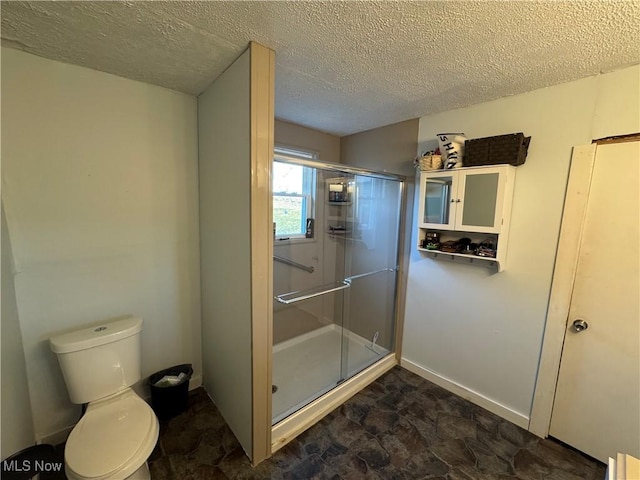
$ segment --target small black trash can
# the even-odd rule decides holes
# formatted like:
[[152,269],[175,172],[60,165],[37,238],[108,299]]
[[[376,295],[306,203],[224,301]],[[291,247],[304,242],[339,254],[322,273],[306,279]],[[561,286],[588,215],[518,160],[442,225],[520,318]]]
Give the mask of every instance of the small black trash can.
[[[168,419],[177,415],[186,410],[187,405],[189,381],[193,373],[192,364],[181,364],[155,373],[149,377],[151,393],[151,398],[153,410],[160,419]],[[181,372],[185,375],[179,383],[172,385],[155,385],[166,376],[179,376]]]

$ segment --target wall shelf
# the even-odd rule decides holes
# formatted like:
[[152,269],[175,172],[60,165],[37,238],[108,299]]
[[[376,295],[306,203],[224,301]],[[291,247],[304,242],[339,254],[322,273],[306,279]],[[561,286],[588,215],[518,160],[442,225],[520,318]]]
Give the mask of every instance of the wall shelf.
[[434,250],[418,247],[418,250],[425,253],[429,257],[434,259],[454,261],[458,263],[466,263],[466,264],[482,266],[495,269],[499,272],[503,270],[501,267],[499,259],[495,258],[476,256],[478,255],[445,252],[438,250]]
[[[447,260],[494,268],[499,272],[505,270],[513,192],[515,180],[515,167],[508,165],[495,165],[486,167],[471,167],[448,170],[427,171],[420,174],[420,181],[418,231],[418,250],[427,254],[430,259]],[[451,253],[423,248],[428,232],[437,232],[440,237],[440,243],[468,238],[476,245],[489,240],[495,250],[495,258],[465,253]]]

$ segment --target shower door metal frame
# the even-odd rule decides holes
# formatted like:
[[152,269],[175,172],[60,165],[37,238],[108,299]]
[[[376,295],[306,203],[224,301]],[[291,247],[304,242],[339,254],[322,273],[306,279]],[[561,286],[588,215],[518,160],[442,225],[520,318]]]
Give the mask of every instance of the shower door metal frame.
[[400,185],[400,207],[398,227],[398,242],[396,264],[396,276],[394,306],[394,340],[393,351],[381,359],[345,381],[299,410],[271,427],[271,455],[277,451],[298,435],[321,419],[349,398],[367,386],[396,365],[400,365],[403,327],[403,320],[400,315],[404,309],[404,299],[400,297],[405,292],[406,284],[403,280],[408,263],[405,252],[407,248],[405,231],[408,224],[406,218],[408,201],[407,196],[407,180],[405,176],[314,160],[309,160],[278,153],[278,160],[290,163],[333,171],[344,174],[358,174],[378,178],[398,181]]
[[[402,326],[400,324],[399,311],[400,307],[399,294],[401,290],[400,286],[403,260],[404,256],[406,203],[406,177],[401,175],[322,161],[278,153],[277,158],[279,162],[287,163],[353,176],[363,176],[399,182],[399,208],[396,256],[394,268],[386,268],[362,274],[347,277],[330,285],[325,285],[326,288],[318,288],[308,292],[304,291],[295,291],[273,297],[277,302],[287,304],[340,290],[350,288],[352,280],[382,272],[395,271],[395,284],[393,314],[394,325],[393,334],[390,345],[398,363],[400,363]],[[341,375],[344,371],[344,364],[341,368]],[[349,312],[344,312],[347,316]]]
[[406,177],[402,175],[350,166],[345,164],[339,164],[315,160],[305,159],[294,156],[277,153],[278,161],[285,163],[289,163],[313,168],[327,170],[346,174],[359,175],[397,181],[403,184],[406,182]]

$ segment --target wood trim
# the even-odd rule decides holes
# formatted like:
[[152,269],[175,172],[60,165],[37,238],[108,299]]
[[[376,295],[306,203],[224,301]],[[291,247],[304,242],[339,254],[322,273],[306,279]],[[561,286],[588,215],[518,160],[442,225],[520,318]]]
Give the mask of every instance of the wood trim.
[[595,140],[594,139],[592,143],[600,145],[631,142],[640,141],[640,133],[633,133],[635,134],[630,134],[618,136],[608,137],[603,138]]
[[548,436],[564,339],[571,300],[581,241],[597,145],[574,146],[571,163],[559,238],[541,354],[528,430],[541,437]]
[[404,320],[406,305],[406,295],[411,247],[411,229],[410,222],[407,221],[408,189],[407,180],[402,182],[400,217],[400,225],[398,243],[398,270],[396,278],[396,298],[394,316],[395,314],[395,328],[394,347],[397,363],[400,363],[402,355],[403,336],[404,328]]
[[251,266],[252,338],[252,454],[251,463],[256,465],[271,455],[271,422],[272,332],[273,313],[272,304],[273,293],[272,270],[272,258],[273,254],[271,173],[274,144],[275,51],[251,41],[250,46],[251,64],[250,70],[251,140]]

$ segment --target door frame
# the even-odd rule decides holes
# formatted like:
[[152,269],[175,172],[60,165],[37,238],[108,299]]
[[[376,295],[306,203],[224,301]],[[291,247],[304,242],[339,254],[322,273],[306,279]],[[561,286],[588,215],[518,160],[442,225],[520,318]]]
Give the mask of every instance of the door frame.
[[582,235],[596,154],[597,143],[588,145],[574,146],[572,155],[554,269],[542,347],[528,430],[543,438],[548,436],[566,329],[580,250],[576,245],[581,245]]
[[579,257],[581,244],[597,149],[599,145],[635,141],[640,141],[640,134],[633,134],[594,140],[593,144],[577,146],[573,148],[555,263],[541,353],[528,430],[543,438],[548,437],[563,348]]

